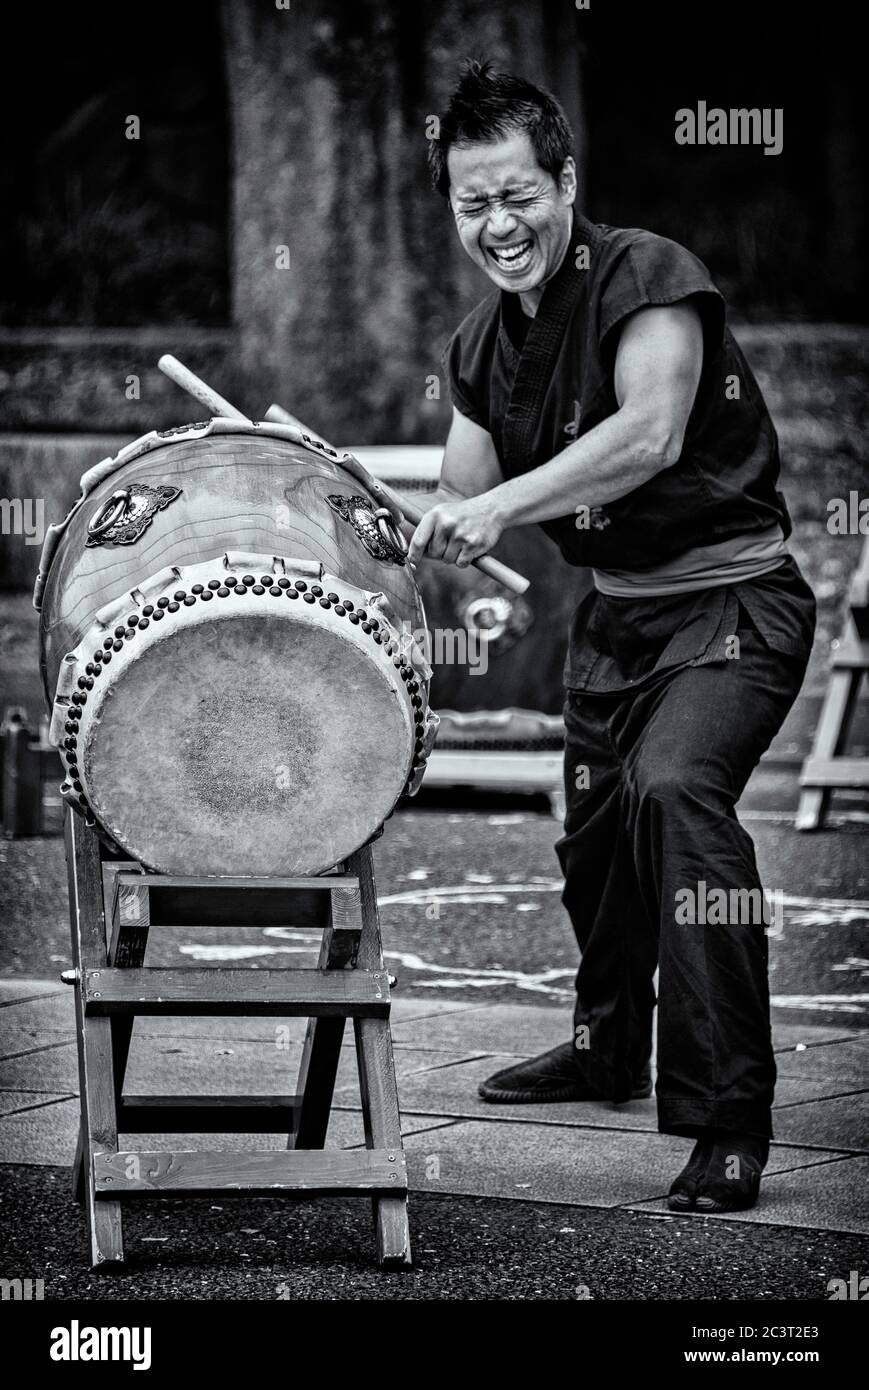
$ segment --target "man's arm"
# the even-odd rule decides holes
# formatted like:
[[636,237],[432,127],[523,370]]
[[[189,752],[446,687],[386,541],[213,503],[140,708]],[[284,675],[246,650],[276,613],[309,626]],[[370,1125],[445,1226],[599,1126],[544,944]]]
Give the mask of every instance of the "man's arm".
[[491,435],[482,427],[453,407],[451,424],[446,443],[438,489],[448,496],[471,497],[491,490],[503,481],[503,475]]
[[579,506],[600,507],[631,492],[653,476],[678,461],[700,378],[703,350],[702,326],[698,311],[688,303],[639,309],[624,322],[616,354],[614,384],[619,410],[545,464],[465,502],[442,503],[426,514],[411,542],[411,559],[426,553],[464,566],[493,547],[506,527],[567,516]]

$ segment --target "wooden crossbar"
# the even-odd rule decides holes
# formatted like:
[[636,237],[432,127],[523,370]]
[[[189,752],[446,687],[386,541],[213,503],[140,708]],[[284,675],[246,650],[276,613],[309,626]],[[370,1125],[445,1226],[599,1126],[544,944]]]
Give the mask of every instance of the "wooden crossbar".
[[120,1133],[258,1133],[267,1134],[290,1133],[294,1126],[294,1115],[301,1099],[296,1095],[274,1096],[136,1095],[123,1098],[118,1107],[118,1128]]
[[834,758],[809,758],[804,765],[801,777],[801,786],[820,786],[832,788],[847,788],[858,789],[869,786],[869,758],[839,755]]
[[113,912],[123,924],[137,925],[146,920],[149,925],[208,929],[221,926],[237,928],[260,928],[289,927],[322,930],[330,923],[338,930],[359,899],[359,881],[355,875],[329,875],[322,878],[238,879],[193,878],[186,880],[177,876],[155,876],[123,870],[116,874]]
[[301,1016],[388,1016],[390,999],[388,977],[385,971],[325,971],[310,969],[256,969],[256,994],[251,993],[251,969],[149,967],[144,969],[110,968],[85,973],[84,997],[87,1013],[97,1015],[127,1012],[137,1015],[162,1016],[175,1014],[221,1016],[230,1015]]
[[365,1150],[307,1153],[303,1151],[252,1151],[231,1154],[224,1151],[122,1151],[97,1155],[94,1163],[97,1198],[116,1200],[119,1194],[143,1196],[237,1194],[313,1191],[332,1194],[357,1191],[396,1193],[407,1188],[405,1156],[401,1150]]
[[[128,1197],[227,1194],[368,1194],[373,1204],[378,1261],[383,1267],[410,1265],[406,1170],[389,1024],[390,984],[384,965],[370,845],[332,872],[315,878],[231,879],[154,875],[110,856],[95,834],[69,811],[66,824],[82,1122],[74,1170],[75,1192],[85,1205],[94,1268],[123,1263],[122,1203]],[[124,1095],[124,1081],[136,1017],[145,1016],[307,1016],[296,1092],[282,1095]],[[258,969],[149,967],[144,963],[150,932],[159,926],[188,925],[259,928],[276,924],[322,930],[317,968]],[[324,1149],[345,1025],[354,1020],[365,1147],[348,1151]],[[286,1151],[145,1150],[121,1149],[119,1134],[286,1133]]]

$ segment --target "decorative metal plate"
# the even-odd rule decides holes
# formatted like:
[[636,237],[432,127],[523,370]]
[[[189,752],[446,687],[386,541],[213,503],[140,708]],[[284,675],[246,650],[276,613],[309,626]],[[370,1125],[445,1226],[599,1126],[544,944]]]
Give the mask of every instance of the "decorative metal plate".
[[[103,505],[92,519],[89,528],[87,547],[93,547],[105,544],[126,545],[135,544],[150,524],[158,510],[162,510],[181,495],[182,490],[171,486],[161,485],[154,487],[139,483],[131,483]],[[106,524],[113,508],[117,514]]]
[[378,560],[402,565],[406,564],[406,552],[403,546],[403,539],[396,530],[390,514],[386,508],[375,509],[369,500],[359,495],[328,495],[327,500],[333,509],[347,522],[352,525],[357,536],[371,555]]

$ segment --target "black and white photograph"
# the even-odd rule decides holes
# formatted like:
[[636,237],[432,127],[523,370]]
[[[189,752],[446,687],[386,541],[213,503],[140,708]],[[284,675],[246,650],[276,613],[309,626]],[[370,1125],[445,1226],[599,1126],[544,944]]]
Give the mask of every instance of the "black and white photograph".
[[594,1302],[577,1316],[587,1350],[627,1369],[700,1363],[836,1366],[859,1351],[856,1314],[827,1306],[869,1300],[869,125],[860,14],[840,4],[595,0],[90,0],[48,8],[11,2],[3,11],[0,326],[0,1302],[14,1304],[23,1369],[228,1370],[224,1343],[195,1330],[215,1303],[242,1369],[287,1347],[287,1302]]

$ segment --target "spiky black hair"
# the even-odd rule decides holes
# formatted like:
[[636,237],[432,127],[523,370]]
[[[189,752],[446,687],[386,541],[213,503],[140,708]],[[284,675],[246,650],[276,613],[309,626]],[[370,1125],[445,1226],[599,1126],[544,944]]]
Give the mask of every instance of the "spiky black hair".
[[490,63],[469,60],[465,65],[460,78],[450,97],[446,111],[440,116],[438,138],[431,140],[428,155],[433,187],[448,199],[450,185],[447,158],[450,147],[497,140],[517,131],[527,131],[540,166],[557,179],[573,147],[573,134],[563,110],[555,98],[516,74],[495,70]]

